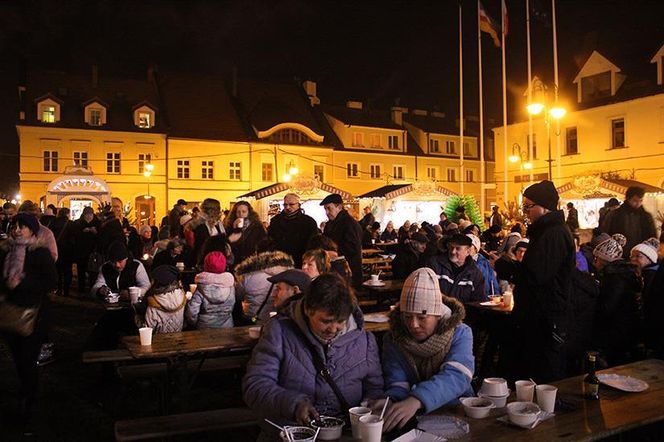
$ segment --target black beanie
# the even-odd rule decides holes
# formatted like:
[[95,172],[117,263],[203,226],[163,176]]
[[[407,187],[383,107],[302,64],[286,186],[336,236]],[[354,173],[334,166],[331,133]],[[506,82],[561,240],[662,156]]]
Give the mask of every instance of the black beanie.
[[169,265],[161,265],[152,270],[152,274],[154,281],[155,285],[160,286],[167,286],[169,285],[178,279],[179,272],[177,268],[173,266]]
[[123,241],[116,241],[111,243],[108,249],[107,253],[109,261],[114,262],[120,261],[128,257],[128,251],[126,246]]
[[558,208],[559,195],[553,183],[549,180],[545,180],[528,187],[524,192],[524,196],[526,197],[538,205],[552,211],[557,210]]
[[33,235],[37,235],[40,229],[40,224],[37,218],[33,214],[23,212],[19,212],[14,218],[13,221],[18,224],[24,226],[28,228],[32,231]]

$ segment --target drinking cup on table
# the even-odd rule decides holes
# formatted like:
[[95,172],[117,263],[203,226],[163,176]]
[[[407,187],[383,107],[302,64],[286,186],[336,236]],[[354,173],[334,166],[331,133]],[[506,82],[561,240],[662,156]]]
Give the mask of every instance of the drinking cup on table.
[[503,303],[505,307],[508,307],[512,305],[512,303],[513,297],[512,292],[505,292],[503,295]]
[[543,384],[536,386],[537,398],[537,403],[543,411],[553,413],[555,408],[555,402],[557,391],[558,390],[555,386]]
[[372,274],[371,277],[371,283],[374,284],[378,284],[379,282],[379,275],[377,274]]
[[381,438],[383,425],[383,421],[378,415],[369,415],[361,416],[359,419],[360,434],[362,442],[380,442]]
[[185,267],[184,262],[177,262],[176,264],[176,268],[181,271],[184,270]]
[[360,439],[360,430],[359,426],[360,424],[359,419],[363,416],[369,415],[373,412],[370,408],[364,407],[353,407],[349,409],[350,422],[351,420],[352,434],[354,439]]
[[189,284],[189,290],[192,294],[195,293],[197,288],[197,284]]
[[140,342],[142,346],[150,346],[152,342],[152,337],[153,329],[150,327],[141,327],[143,328],[139,328],[139,332]]
[[517,401],[528,402],[533,402],[535,387],[534,381],[526,380],[520,380],[515,383],[516,387],[516,391]]

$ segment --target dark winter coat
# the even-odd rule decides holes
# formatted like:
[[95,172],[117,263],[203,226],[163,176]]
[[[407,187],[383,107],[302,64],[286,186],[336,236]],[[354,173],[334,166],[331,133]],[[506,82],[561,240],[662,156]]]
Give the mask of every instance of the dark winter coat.
[[[94,217],[90,223],[86,222],[84,218],[80,217],[74,224],[75,246],[75,258],[77,262],[87,262],[88,259],[93,250],[95,249],[100,227],[100,223],[98,218]],[[95,228],[96,232],[92,231],[91,228]]]
[[334,220],[328,221],[325,226],[324,234],[335,242],[339,248],[338,252],[345,257],[349,264],[352,274],[353,286],[358,287],[363,283],[362,264],[362,229],[357,221],[345,210],[341,210]]
[[593,332],[599,294],[599,286],[594,277],[575,268],[572,272],[572,284],[573,290],[571,300],[572,312],[569,330],[569,341],[567,358],[570,363],[567,368],[574,371],[572,374],[579,374],[585,358],[585,352],[596,347],[593,338]]
[[595,327],[598,345],[606,354],[609,364],[619,362],[625,353],[633,349],[637,342],[639,322],[639,295],[642,289],[641,281],[637,275],[635,266],[622,260],[607,263],[601,270],[599,276],[600,286],[600,292]]
[[487,301],[488,297],[484,288],[484,278],[481,271],[477,266],[472,257],[468,256],[464,264],[460,267],[456,267],[450,260],[446,254],[440,254],[427,259],[426,266],[432,269],[439,276],[440,282],[440,288],[443,294],[455,298],[463,303],[481,301],[479,302]]
[[627,242],[623,249],[623,258],[628,259],[631,249],[636,245],[651,237],[656,237],[656,229],[652,215],[642,207],[638,209],[634,210],[625,202],[619,208],[609,212],[606,217],[601,227],[604,232],[610,235],[618,233],[622,234],[627,238]]
[[341,417],[346,413],[329,384],[318,374],[313,362],[312,350],[319,354],[345,399],[351,407],[358,406],[363,399],[378,398],[383,395],[383,378],[377,344],[373,335],[364,330],[364,320],[360,310],[356,308],[347,322],[348,330],[329,344],[324,344],[313,335],[308,326],[303,307],[304,301],[299,300],[288,304],[288,309],[265,324],[260,338],[252,354],[243,382],[243,392],[245,403],[261,417],[266,417],[283,424],[293,422],[296,405],[304,400],[309,400],[320,414]]
[[664,265],[660,264],[654,276],[648,285],[643,297],[644,325],[645,340],[647,348],[655,350],[655,356],[660,358],[664,357],[664,322],[662,319],[662,313],[664,310]]
[[51,229],[56,240],[58,252],[58,259],[64,262],[71,262],[74,256],[75,240],[75,224],[66,217],[60,217],[55,218],[51,224]]
[[302,256],[306,250],[307,243],[312,236],[318,233],[316,221],[311,217],[299,210],[298,214],[292,217],[287,217],[284,212],[277,214],[270,222],[268,230],[268,236],[276,245],[276,249],[291,255],[297,268],[300,268],[302,264]]
[[396,241],[398,237],[398,233],[397,231],[393,229],[392,231],[384,230],[381,234],[379,239],[383,242],[391,242]]
[[260,243],[267,238],[267,233],[261,222],[251,222],[249,225],[242,229],[236,229],[231,233],[241,233],[241,237],[235,242],[231,243],[231,247],[235,261],[236,262],[240,262],[249,257],[256,254],[257,248]]
[[419,254],[413,249],[409,243],[399,244],[396,256],[392,263],[392,271],[395,279],[405,279],[415,270],[423,266],[424,262],[423,262],[421,254]]
[[[26,254],[23,268],[25,276],[19,284],[13,289],[9,289],[6,285],[6,281],[0,276],[0,293],[7,294],[7,300],[16,305],[26,307],[35,306],[49,301],[46,295],[49,291],[55,288],[57,284],[58,276],[54,261],[51,254],[46,246],[43,242],[37,240],[34,243],[27,246]],[[2,275],[5,262],[12,240],[8,239],[1,244],[0,249],[0,275]]]

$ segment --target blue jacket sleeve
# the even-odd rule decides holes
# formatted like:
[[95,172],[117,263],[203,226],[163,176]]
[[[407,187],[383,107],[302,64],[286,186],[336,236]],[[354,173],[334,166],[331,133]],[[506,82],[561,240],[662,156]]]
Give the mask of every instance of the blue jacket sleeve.
[[284,351],[282,329],[279,320],[271,320],[264,325],[262,334],[253,351],[251,359],[248,364],[246,374],[243,380],[243,394],[245,403],[253,410],[265,417],[274,417],[293,421],[296,406],[300,401],[309,398],[305,394],[295,391],[286,389],[279,385],[279,378],[281,362],[284,357]]
[[470,384],[474,371],[474,359],[472,351],[473,340],[471,328],[462,323],[455,331],[450,349],[438,373],[427,380],[414,384],[413,374],[401,352],[388,336],[384,343],[384,370],[387,394],[396,400],[402,400],[409,396],[414,396],[423,403],[425,413],[429,413],[457,399],[465,394],[472,394]]

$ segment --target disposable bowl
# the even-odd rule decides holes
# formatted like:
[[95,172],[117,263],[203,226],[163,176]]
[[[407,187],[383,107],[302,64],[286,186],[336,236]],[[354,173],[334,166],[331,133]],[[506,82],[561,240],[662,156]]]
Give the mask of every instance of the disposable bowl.
[[517,425],[525,427],[531,426],[537,419],[541,411],[540,407],[536,404],[532,402],[513,402],[507,405],[507,410],[510,421]]
[[[309,427],[299,426],[291,426],[285,428],[289,433],[293,441],[304,442],[313,442],[316,432],[317,431]],[[290,442],[283,430],[280,433],[281,440],[284,442]]]
[[467,416],[473,418],[477,419],[481,419],[487,417],[492,409],[496,407],[493,401],[487,398],[475,397],[467,397],[465,398],[460,398],[460,402],[462,403],[465,412]]
[[344,425],[345,424],[343,420],[337,418],[324,416],[320,416],[319,419],[315,420],[311,422],[311,426],[315,429],[320,427],[320,431],[317,439],[322,440],[336,440],[340,438],[342,434],[342,430]]

